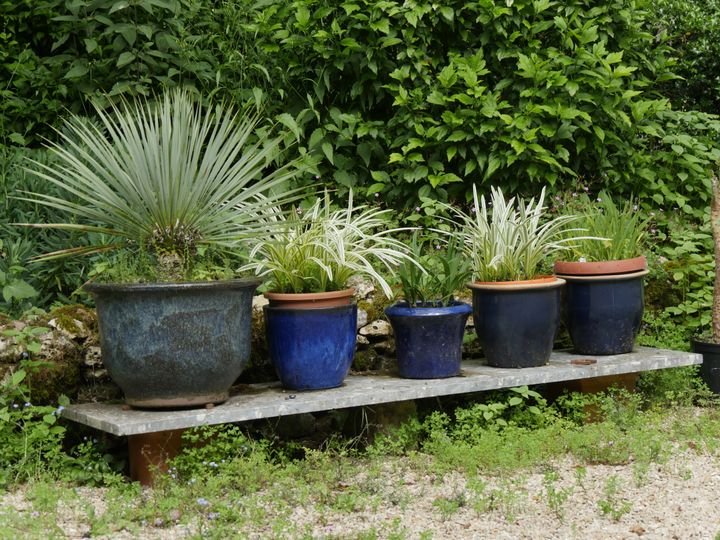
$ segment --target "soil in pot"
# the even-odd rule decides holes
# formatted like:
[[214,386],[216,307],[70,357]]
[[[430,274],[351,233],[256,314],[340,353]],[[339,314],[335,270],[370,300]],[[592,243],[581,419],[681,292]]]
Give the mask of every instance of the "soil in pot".
[[565,281],[554,276],[533,280],[496,283],[475,282],[468,285],[473,291],[473,318],[478,339],[483,349],[489,366],[505,368],[518,368],[544,366],[549,360],[560,321],[560,290]]
[[592,355],[611,355],[631,352],[641,325],[644,307],[644,287],[643,282],[648,270],[643,270],[635,273],[600,276],[559,276],[567,281],[565,296],[567,327],[577,353]]
[[357,305],[352,304],[337,307],[306,309],[265,306],[266,332],[271,360],[275,368],[283,387],[294,390],[317,390],[341,386],[350,368],[355,350],[356,338]]
[[450,305],[442,307],[411,307],[406,303],[400,303],[386,309],[385,312],[393,328],[395,339],[399,375],[404,378],[423,379],[454,377],[460,373],[463,339],[466,321],[472,310],[471,306],[460,302],[454,302]]

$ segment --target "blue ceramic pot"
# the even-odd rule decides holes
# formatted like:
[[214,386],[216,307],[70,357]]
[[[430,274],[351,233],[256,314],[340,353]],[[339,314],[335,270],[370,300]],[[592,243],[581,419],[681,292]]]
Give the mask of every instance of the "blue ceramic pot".
[[201,406],[226,400],[231,386],[246,366],[250,356],[252,296],[260,281],[252,279],[193,283],[169,283],[128,285],[92,284],[84,287],[94,295],[98,314],[103,362],[111,378],[123,391],[128,405],[149,408],[171,408]]
[[458,375],[460,371],[463,339],[465,324],[473,308],[465,303],[455,302],[445,307],[412,307],[404,301],[384,310],[393,328],[395,339],[399,373],[401,377],[416,379],[446,378]]
[[351,366],[356,344],[357,305],[352,304],[327,308],[292,308],[264,306],[266,333],[270,357],[283,387],[294,390],[314,390],[332,388],[341,386]]
[[580,354],[597,355],[613,355],[631,352],[641,325],[644,307],[644,293],[643,280],[648,271],[644,270],[636,273],[601,276],[562,276],[567,282],[565,294],[567,326],[576,352]]
[[536,280],[511,282],[504,284],[491,284],[473,283],[469,285],[473,293],[473,316],[476,332],[489,366],[505,368],[520,368],[542,366],[548,362],[553,348],[554,339],[560,323],[560,291],[565,280],[554,278]]

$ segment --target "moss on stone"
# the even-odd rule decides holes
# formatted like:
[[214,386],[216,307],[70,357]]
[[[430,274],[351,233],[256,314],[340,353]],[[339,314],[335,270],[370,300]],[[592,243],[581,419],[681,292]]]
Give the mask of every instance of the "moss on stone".
[[81,331],[76,322],[79,321],[84,324],[88,331],[92,333],[97,333],[98,329],[97,317],[95,311],[87,307],[80,304],[73,304],[56,308],[49,312],[47,316],[47,321],[55,319],[59,328],[70,333],[77,333]]
[[82,383],[81,370],[81,363],[78,356],[73,357],[67,355],[57,359],[45,360],[40,363],[37,369],[31,371],[28,375],[27,381],[30,388],[33,402],[37,404],[56,404],[60,395],[65,395],[74,400]]

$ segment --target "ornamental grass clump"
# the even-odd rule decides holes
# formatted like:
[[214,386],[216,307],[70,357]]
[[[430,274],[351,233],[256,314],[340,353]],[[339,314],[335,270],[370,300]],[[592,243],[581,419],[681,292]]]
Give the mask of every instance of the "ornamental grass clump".
[[642,255],[643,247],[643,242],[647,228],[648,218],[643,216],[638,210],[637,203],[631,200],[626,201],[622,206],[617,205],[606,191],[602,191],[598,195],[597,199],[593,201],[587,195],[583,194],[578,202],[580,208],[575,214],[578,220],[573,224],[586,231],[588,238],[579,239],[573,243],[572,248],[565,258],[586,262],[610,261],[634,258]]
[[477,186],[473,185],[473,206],[471,215],[448,205],[449,210],[459,220],[459,226],[450,233],[462,243],[463,254],[471,261],[475,280],[482,282],[495,282],[525,280],[537,277],[542,263],[553,253],[567,250],[578,238],[567,235],[568,231],[577,232],[579,228],[568,229],[568,225],[577,222],[577,216],[565,215],[548,218],[544,204],[545,187],[537,199],[533,198],[526,202],[514,197],[506,199],[500,187],[491,187],[491,196],[489,204],[484,195],[478,196]]
[[279,151],[283,135],[272,138],[255,136],[260,119],[255,113],[241,113],[226,104],[205,108],[185,90],[168,91],[155,102],[140,97],[106,109],[94,104],[99,124],[94,124],[77,115],[71,115],[63,131],[58,131],[59,141],[47,144],[58,159],[53,168],[35,161],[37,169],[29,171],[62,189],[65,197],[36,192],[26,194],[25,199],[66,212],[70,221],[63,223],[37,223],[24,225],[83,231],[92,237],[93,244],[54,251],[40,257],[46,259],[74,255],[120,252],[127,254],[126,260],[137,258],[149,261],[149,268],[139,280],[151,278],[164,281],[191,277],[195,264],[215,253],[237,249],[246,240],[266,233],[272,220],[261,218],[290,200],[293,194],[272,191],[299,171],[292,163],[279,167],[271,166]]
[[367,206],[354,206],[352,192],[350,192],[347,206],[333,210],[328,193],[304,212],[297,210],[275,220],[275,231],[267,237],[256,242],[249,254],[250,262],[239,270],[254,272],[258,277],[271,277],[270,291],[282,293],[302,293],[338,291],[346,288],[349,278],[354,275],[362,275],[376,282],[388,297],[392,297],[392,290],[384,276],[374,266],[381,265],[387,273],[392,274],[401,262],[411,260],[409,247],[391,235],[408,229],[400,228],[388,228],[389,209],[383,210]]
[[428,247],[429,239],[419,239],[418,234],[414,233],[409,245],[411,250],[413,261],[404,261],[397,270],[404,300],[412,307],[440,307],[450,305],[454,300],[455,293],[465,285],[472,275],[471,262],[463,253],[462,248],[457,239],[451,238],[445,246]]

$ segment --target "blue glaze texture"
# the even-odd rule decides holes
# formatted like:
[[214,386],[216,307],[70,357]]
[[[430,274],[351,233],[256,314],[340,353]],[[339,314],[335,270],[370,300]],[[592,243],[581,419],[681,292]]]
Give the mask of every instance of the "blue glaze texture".
[[310,309],[302,309],[264,306],[266,333],[271,360],[283,387],[294,390],[317,390],[341,386],[350,369],[356,344],[357,305],[352,304],[338,307]]
[[218,282],[121,285],[93,284],[85,287],[94,295],[99,321],[102,358],[111,378],[123,390],[127,403],[135,406],[156,408],[195,406],[224,401],[228,396],[228,390],[246,366],[250,356],[252,296],[259,280],[232,280]]
[[446,378],[458,375],[460,371],[463,339],[465,324],[472,310],[470,305],[455,301],[448,307],[411,307],[406,303],[399,303],[384,310],[393,328],[395,338],[399,375],[404,378],[421,379]]
[[514,368],[535,367],[545,365],[549,360],[560,321],[560,287],[516,290],[490,289],[473,289],[473,316],[476,332],[489,366],[505,368]]
[[592,355],[610,355],[627,353],[632,351],[642,320],[644,305],[643,276],[628,279],[612,280],[574,281],[568,277],[565,293],[566,303],[567,325],[576,353]]

